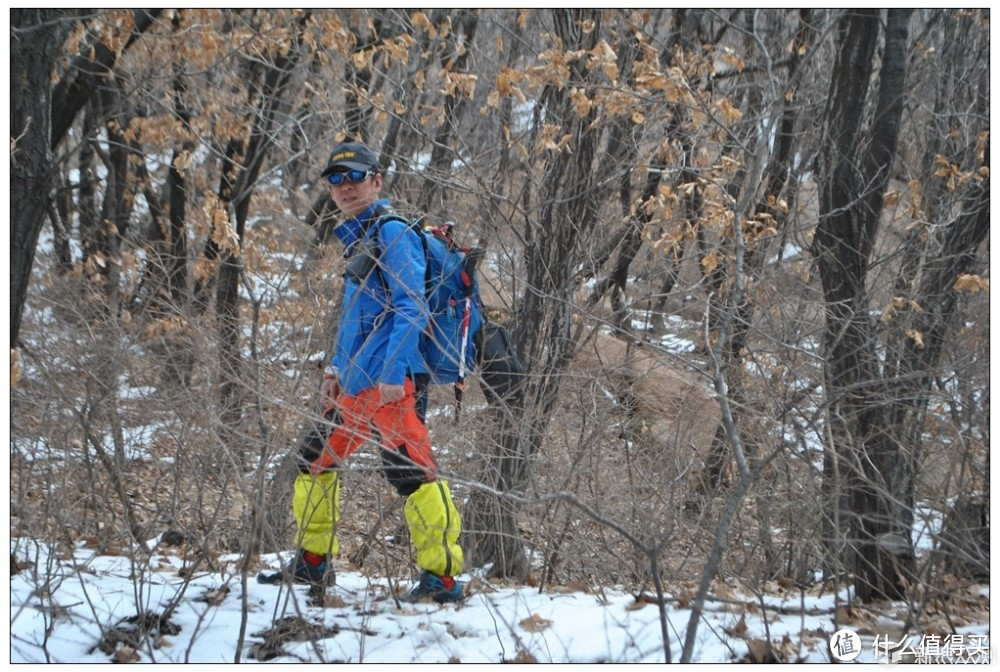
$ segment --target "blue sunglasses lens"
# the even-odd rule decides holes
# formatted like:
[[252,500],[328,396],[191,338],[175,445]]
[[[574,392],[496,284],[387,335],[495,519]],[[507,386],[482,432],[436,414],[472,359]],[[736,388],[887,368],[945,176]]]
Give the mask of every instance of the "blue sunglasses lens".
[[346,181],[352,183],[359,183],[366,179],[370,172],[371,171],[349,170],[351,171],[333,173],[328,176],[329,183],[334,186],[338,186],[342,184]]

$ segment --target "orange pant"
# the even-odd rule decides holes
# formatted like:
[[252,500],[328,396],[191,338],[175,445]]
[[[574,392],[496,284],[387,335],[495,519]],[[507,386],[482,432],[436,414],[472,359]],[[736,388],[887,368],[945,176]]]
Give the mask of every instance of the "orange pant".
[[404,463],[420,469],[423,473],[422,482],[435,481],[436,464],[432,456],[432,448],[427,429],[420,421],[416,413],[413,381],[407,378],[404,384],[406,394],[401,400],[388,404],[380,404],[377,385],[365,390],[358,395],[342,395],[337,401],[342,421],[334,429],[327,440],[327,449],[312,463],[311,472],[316,474],[335,466],[348,459],[364,442],[371,434],[372,428],[376,430],[384,449],[393,453],[405,452],[402,457]]

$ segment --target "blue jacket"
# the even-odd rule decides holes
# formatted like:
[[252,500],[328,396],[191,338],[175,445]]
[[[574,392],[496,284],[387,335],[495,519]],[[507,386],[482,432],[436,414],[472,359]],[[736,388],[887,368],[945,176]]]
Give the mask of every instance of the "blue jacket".
[[[425,257],[419,236],[405,221],[389,219],[376,226],[378,206],[388,206],[389,202],[383,198],[358,217],[344,221],[333,232],[347,248],[348,271],[345,275],[343,306],[331,363],[338,371],[344,393],[355,395],[379,383],[402,385],[409,374],[428,373],[419,348],[421,335],[427,326],[429,316],[425,294]],[[352,268],[364,268],[361,274],[351,272]]]

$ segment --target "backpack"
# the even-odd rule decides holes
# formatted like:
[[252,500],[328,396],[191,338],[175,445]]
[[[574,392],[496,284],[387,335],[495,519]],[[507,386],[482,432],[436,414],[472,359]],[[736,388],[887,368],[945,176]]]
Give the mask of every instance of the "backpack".
[[428,369],[431,384],[455,384],[455,417],[457,421],[464,393],[466,376],[479,364],[482,369],[482,386],[489,401],[512,399],[519,390],[523,369],[512,346],[506,329],[487,320],[479,289],[476,267],[483,255],[483,249],[460,247],[453,238],[453,226],[450,222],[440,226],[421,226],[386,208],[380,208],[375,227],[392,218],[406,222],[420,237],[426,262],[425,293],[430,314],[428,328],[421,337],[420,350]]
[[422,340],[422,354],[428,366],[431,384],[460,383],[467,373],[473,371],[477,362],[475,336],[484,325],[484,314],[475,268],[482,257],[480,248],[463,248],[458,246],[452,236],[451,223],[437,227],[424,227],[420,233],[424,249],[427,268],[425,282],[430,319],[429,330]]
[[456,407],[460,406],[466,375],[475,369],[477,360],[475,335],[484,325],[484,311],[474,267],[482,257],[481,249],[460,247],[453,239],[451,223],[436,227],[423,227],[386,208],[380,208],[375,226],[393,219],[405,222],[420,238],[426,262],[425,281],[425,294],[429,311],[429,324],[420,340],[421,354],[427,366],[431,384],[454,384],[456,388]]

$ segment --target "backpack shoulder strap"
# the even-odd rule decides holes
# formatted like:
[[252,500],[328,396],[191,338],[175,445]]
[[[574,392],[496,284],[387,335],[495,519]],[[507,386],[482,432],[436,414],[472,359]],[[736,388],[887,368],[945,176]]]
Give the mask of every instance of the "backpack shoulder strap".
[[422,233],[419,224],[400,214],[390,207],[383,204],[378,204],[375,209],[375,213],[377,217],[373,225],[378,228],[383,222],[394,220],[401,221],[418,233]]
[[[377,220],[372,224],[375,228],[374,234],[378,256],[381,256],[381,249],[377,247],[379,228],[384,222],[394,220],[403,222],[416,233],[420,239],[425,262],[425,295],[429,294],[431,287],[430,266],[428,262],[428,244],[423,232],[418,223],[412,221],[398,213],[390,207],[380,203],[375,209]],[[380,267],[376,266],[384,288],[388,287]]]

